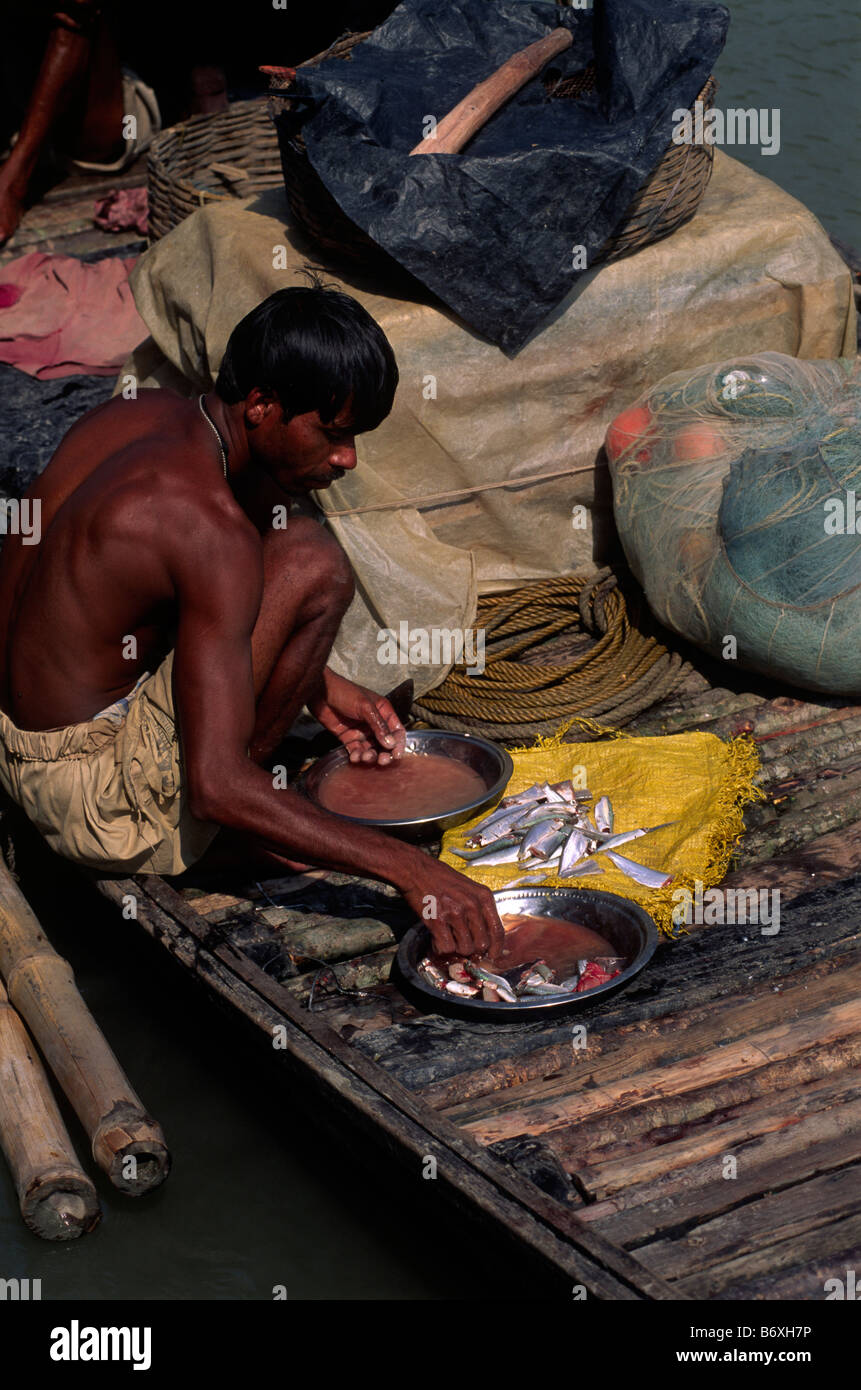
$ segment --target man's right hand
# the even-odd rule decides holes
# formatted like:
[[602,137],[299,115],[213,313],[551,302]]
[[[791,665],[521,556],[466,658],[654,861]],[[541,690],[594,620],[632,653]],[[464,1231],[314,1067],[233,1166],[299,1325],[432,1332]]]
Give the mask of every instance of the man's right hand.
[[406,900],[429,930],[435,951],[441,954],[455,953],[466,956],[492,954],[502,946],[504,932],[491,890],[418,850],[412,865],[409,882],[399,885]]

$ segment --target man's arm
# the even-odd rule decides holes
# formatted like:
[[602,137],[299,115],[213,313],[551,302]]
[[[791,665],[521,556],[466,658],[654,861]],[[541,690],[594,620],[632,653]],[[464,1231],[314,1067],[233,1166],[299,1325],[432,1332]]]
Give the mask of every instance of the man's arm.
[[190,810],[195,817],[250,834],[289,857],[311,860],[327,866],[376,877],[397,887],[420,917],[430,898],[436,915],[425,919],[439,951],[483,952],[501,941],[502,929],[491,892],[410,845],[375,830],[340,821],[290,789],[275,789],[272,775],[255,764],[247,754],[256,719],[251,655],[251,636],[261,601],[263,579],[260,541],[250,526],[245,528],[215,512],[201,523],[198,515],[170,565],[180,608],[174,664],[175,697]]

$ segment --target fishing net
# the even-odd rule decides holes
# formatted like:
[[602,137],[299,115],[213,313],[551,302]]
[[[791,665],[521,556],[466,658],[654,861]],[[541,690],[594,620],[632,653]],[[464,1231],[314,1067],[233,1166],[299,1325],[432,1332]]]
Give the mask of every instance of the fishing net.
[[849,695],[861,695],[861,505],[861,416],[861,377],[857,360],[801,361],[779,353],[766,352],[667,376],[612,423],[607,438],[617,525],[630,566],[643,587],[652,610],[664,624],[716,656],[802,687]]

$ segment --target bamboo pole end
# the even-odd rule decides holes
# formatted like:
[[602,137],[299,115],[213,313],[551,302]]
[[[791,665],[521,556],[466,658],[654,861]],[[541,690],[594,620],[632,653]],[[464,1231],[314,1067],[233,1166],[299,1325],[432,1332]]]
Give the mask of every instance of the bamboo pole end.
[[95,1187],[89,1178],[82,1173],[65,1170],[41,1172],[38,1179],[21,1197],[20,1204],[22,1216],[27,1227],[40,1238],[53,1241],[65,1241],[75,1239],[93,1230],[100,1221],[101,1212]]
[[159,1124],[143,1112],[116,1106],[99,1124],[93,1136],[92,1151],[94,1159],[117,1189],[130,1196],[141,1196],[161,1185],[166,1179],[171,1169],[171,1155]]

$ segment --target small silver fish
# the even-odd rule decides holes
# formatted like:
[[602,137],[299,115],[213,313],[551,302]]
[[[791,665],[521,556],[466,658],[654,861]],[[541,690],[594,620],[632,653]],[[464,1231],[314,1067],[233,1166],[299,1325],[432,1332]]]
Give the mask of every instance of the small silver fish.
[[534,785],[522,792],[503,798],[500,804],[500,808],[507,808],[516,805],[521,805],[528,802],[538,800],[543,794],[541,789],[538,784]]
[[516,996],[506,980],[502,977],[493,973],[471,961],[467,960],[463,963],[470,975],[482,985],[487,985],[493,988],[505,1002],[516,1002]]
[[441,971],[431,962],[429,958],[425,958],[419,964],[419,969],[429,983],[439,989],[443,989],[446,983],[445,978]]
[[446,991],[456,996],[466,998],[472,998],[479,994],[481,990],[479,986],[474,984],[469,985],[453,980],[449,980],[445,986]]
[[566,877],[569,878],[603,873],[603,867],[594,859],[588,859],[580,864],[575,865]]
[[520,842],[512,837],[508,837],[500,842],[474,851],[465,851],[453,849],[452,853],[470,863],[474,863],[479,867],[491,867],[502,864],[516,862],[520,852]]
[[567,836],[566,830],[560,826],[559,820],[547,822],[542,822],[532,828],[523,840],[521,845],[520,856],[522,860],[531,856],[544,860],[548,859],[560,846]]
[[478,832],[494,825],[505,817],[509,812],[510,808],[499,805],[493,811],[476,823],[472,833]]
[[564,803],[565,799],[560,792],[556,791],[553,786],[545,782],[541,788],[543,794],[548,802],[553,803]]
[[587,848],[587,838],[579,827],[574,829],[566,841],[562,852],[558,871],[561,877],[567,876],[576,863],[585,856]]
[[555,972],[543,961],[537,961],[522,971],[514,986],[516,993],[522,994],[528,987],[554,983]]
[[612,806],[610,800],[607,796],[602,796],[595,805],[593,813],[596,829],[606,832],[613,832],[614,818]]
[[539,823],[554,819],[558,820],[563,809],[561,806],[551,806],[542,803],[538,806],[527,810],[520,819],[515,822],[513,828],[516,833],[530,828]]
[[549,881],[550,875],[545,872],[540,874],[537,869],[532,871],[525,873],[506,883],[505,887],[509,889],[526,884],[539,884]]
[[503,821],[481,832],[467,834],[466,843],[472,847],[483,848],[498,847],[503,840],[517,839],[520,832],[506,821]]
[[608,851],[632,840],[679,823],[677,822],[669,822],[649,827],[640,828],[613,835],[605,835],[599,831],[600,840],[596,852]]
[[653,889],[668,886],[673,880],[674,876],[665,871],[655,870],[631,860],[612,851],[606,851],[609,858],[621,871],[642,885]]
[[508,832],[522,813],[522,807],[513,807],[496,813],[485,821],[479,823],[468,832],[467,839],[471,842],[486,844],[493,839],[497,839]]
[[544,982],[543,977],[537,974],[535,970],[536,961],[526,967],[517,969],[507,973],[507,977],[517,993],[521,993],[523,989],[531,980],[533,983]]

